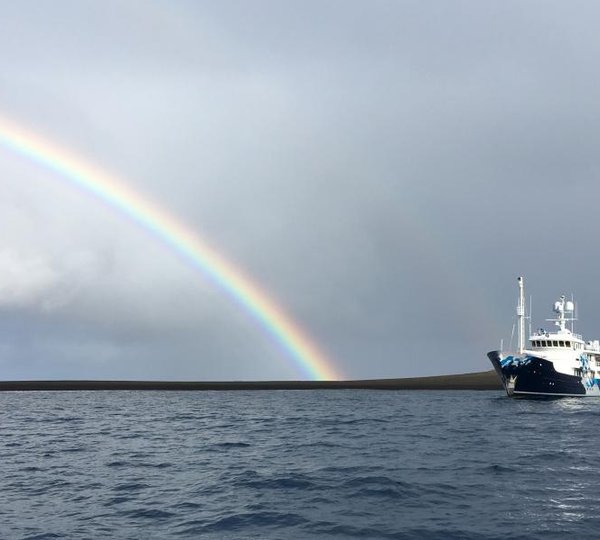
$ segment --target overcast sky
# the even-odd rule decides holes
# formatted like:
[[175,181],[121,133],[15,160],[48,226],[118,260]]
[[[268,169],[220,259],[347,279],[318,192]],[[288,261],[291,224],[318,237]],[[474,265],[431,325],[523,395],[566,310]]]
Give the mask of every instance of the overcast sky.
[[[510,337],[516,299],[516,277],[523,274],[534,301],[534,326],[542,325],[558,295],[575,293],[585,339],[600,338],[599,234],[600,170],[600,3],[593,1],[263,1],[4,2],[0,38],[0,114],[126,180],[127,184],[182,220],[267,291],[320,346],[345,378],[395,377],[489,370],[485,353]],[[131,223],[46,170],[0,146],[0,378],[287,379],[303,376],[255,320],[208,280]]]

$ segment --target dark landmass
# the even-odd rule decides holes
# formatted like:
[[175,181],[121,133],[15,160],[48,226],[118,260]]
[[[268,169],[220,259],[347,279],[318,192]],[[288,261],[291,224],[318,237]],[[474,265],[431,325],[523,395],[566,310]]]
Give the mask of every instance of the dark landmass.
[[408,378],[338,381],[209,381],[205,382],[187,381],[126,381],[104,380],[76,380],[0,381],[0,391],[71,391],[94,390],[158,390],[162,391],[253,390],[299,390],[354,389],[393,390],[501,390],[502,386],[495,372],[491,371],[464,374]]

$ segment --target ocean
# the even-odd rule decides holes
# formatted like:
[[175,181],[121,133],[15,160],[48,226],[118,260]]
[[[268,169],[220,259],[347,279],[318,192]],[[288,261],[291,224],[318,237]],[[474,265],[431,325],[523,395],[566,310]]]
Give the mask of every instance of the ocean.
[[333,390],[329,391],[118,392],[0,392],[1,459],[0,539],[280,539],[378,538],[387,539],[561,539],[571,535],[596,536],[599,526],[600,491],[597,460],[600,454],[596,430],[600,416],[600,400],[591,398],[550,401],[520,401],[508,399],[502,392]]

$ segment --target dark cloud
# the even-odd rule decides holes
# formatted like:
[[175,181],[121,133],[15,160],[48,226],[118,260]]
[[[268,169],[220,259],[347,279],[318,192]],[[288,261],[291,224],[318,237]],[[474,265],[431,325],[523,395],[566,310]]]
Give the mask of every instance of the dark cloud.
[[[591,2],[327,2],[279,2],[147,3],[22,3],[6,6],[0,46],[0,111],[118,176],[180,218],[264,287],[324,348],[347,377],[401,376],[488,369],[485,352],[510,335],[516,276],[522,274],[534,299],[534,318],[542,322],[556,294],[574,292],[580,301],[581,330],[591,337],[599,326],[595,210],[599,196],[597,147],[600,143],[598,6]],[[0,151],[2,244],[0,248],[1,368],[6,377],[285,378],[299,376],[290,361],[252,319],[215,286],[113,211],[4,149]]]

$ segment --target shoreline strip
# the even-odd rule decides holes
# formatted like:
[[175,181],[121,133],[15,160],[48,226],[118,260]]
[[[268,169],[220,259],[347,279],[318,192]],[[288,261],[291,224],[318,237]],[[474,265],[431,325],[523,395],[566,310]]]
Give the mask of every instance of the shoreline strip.
[[502,390],[502,385],[495,372],[491,371],[451,375],[406,378],[335,381],[151,381],[129,380],[40,380],[0,381],[0,391],[100,391],[104,390],[187,391],[279,390],[320,390],[343,389],[402,390]]

